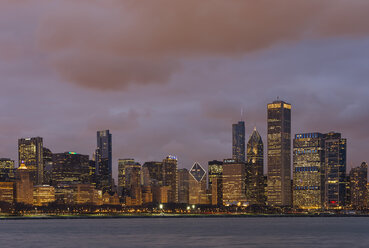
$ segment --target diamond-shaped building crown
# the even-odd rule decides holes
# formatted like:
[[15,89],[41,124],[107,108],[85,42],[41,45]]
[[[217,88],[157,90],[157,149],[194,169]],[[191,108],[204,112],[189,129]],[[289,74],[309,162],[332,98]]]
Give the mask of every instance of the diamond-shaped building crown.
[[192,167],[190,171],[189,172],[196,181],[199,182],[203,179],[206,173],[206,172],[198,162],[195,162]]

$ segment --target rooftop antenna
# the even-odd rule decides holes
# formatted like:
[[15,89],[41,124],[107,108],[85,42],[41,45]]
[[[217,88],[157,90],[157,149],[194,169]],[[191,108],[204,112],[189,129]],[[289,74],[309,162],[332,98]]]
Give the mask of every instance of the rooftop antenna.
[[243,107],[241,107],[241,121],[243,121]]

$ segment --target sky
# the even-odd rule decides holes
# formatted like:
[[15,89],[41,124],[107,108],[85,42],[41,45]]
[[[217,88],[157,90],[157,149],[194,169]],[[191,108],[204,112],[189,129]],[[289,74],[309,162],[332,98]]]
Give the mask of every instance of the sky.
[[349,168],[359,166],[361,162],[369,160],[368,150],[369,136],[369,0],[216,0],[208,1],[188,0],[184,1],[160,0],[81,0],[77,1],[23,0],[1,0],[0,8],[0,157],[9,157],[17,161],[17,138],[40,136],[44,138],[44,145],[56,153],[70,151],[91,155],[96,147],[96,131],[109,129],[113,136],[113,169],[116,176],[117,158],[133,158],[142,163],[146,161],[160,161],[169,154],[177,155],[180,167],[190,168],[196,160],[206,168],[208,160],[231,158],[231,124],[240,120],[242,108],[247,140],[255,126],[260,133],[266,146],[266,105],[279,98],[292,104],[292,133],[337,131],[348,139],[348,154],[347,163]]

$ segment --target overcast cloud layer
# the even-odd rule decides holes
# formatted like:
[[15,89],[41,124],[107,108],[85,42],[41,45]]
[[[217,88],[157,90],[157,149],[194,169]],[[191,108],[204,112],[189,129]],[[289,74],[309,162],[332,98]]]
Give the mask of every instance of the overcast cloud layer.
[[29,136],[43,136],[45,145],[55,152],[74,151],[91,155],[95,148],[97,130],[110,129],[113,134],[114,167],[117,158],[132,157],[139,161],[160,160],[168,154],[176,154],[179,158],[180,167],[190,167],[195,160],[205,164],[209,160],[231,157],[231,124],[240,119],[240,109],[244,107],[247,137],[255,125],[263,136],[266,147],[266,104],[279,97],[293,105],[293,133],[338,131],[348,138],[348,163],[350,167],[359,165],[361,161],[368,160],[369,85],[367,81],[369,77],[369,2],[364,0],[345,1],[341,0],[244,0],[180,1],[160,0],[150,1],[108,0],[52,1],[34,0],[12,1],[0,1],[0,112],[0,156],[17,159],[17,138]]

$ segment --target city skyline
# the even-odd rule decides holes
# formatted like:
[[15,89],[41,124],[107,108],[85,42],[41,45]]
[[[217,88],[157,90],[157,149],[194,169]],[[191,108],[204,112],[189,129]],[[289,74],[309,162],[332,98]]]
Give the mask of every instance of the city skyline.
[[[208,159],[222,159],[230,156],[230,125],[240,120],[240,110],[244,108],[247,138],[255,125],[266,142],[265,105],[279,97],[294,105],[291,133],[316,132],[328,133],[332,130],[343,133],[348,140],[348,168],[352,168],[365,160],[369,136],[364,123],[368,122],[369,91],[367,81],[368,40],[365,35],[369,32],[363,20],[356,19],[369,3],[335,3],[337,12],[331,13],[329,6],[314,0],[301,6],[292,1],[280,7],[276,13],[258,11],[258,6],[249,4],[251,13],[257,12],[261,15],[235,15],[233,9],[243,9],[245,3],[235,1],[231,5],[222,3],[204,16],[206,25],[200,31],[190,22],[184,22],[190,25],[187,42],[172,40],[164,35],[169,33],[178,34],[173,28],[156,23],[152,28],[158,36],[145,40],[150,56],[142,62],[140,54],[127,54],[127,48],[118,46],[113,41],[127,41],[135,52],[142,46],[136,39],[141,34],[145,34],[146,28],[134,23],[148,23],[139,8],[145,9],[152,16],[159,16],[170,20],[162,23],[178,23],[189,18],[198,19],[191,10],[189,16],[181,11],[177,17],[161,15],[167,9],[187,9],[187,3],[198,4],[199,10],[209,8],[208,3],[196,3],[189,1],[179,4],[162,1],[155,6],[149,4],[147,9],[140,6],[132,6],[130,14],[135,21],[128,30],[114,24],[118,21],[125,23],[124,11],[117,2],[103,3],[46,3],[40,0],[25,2],[2,1],[0,9],[3,31],[0,37],[0,70],[2,90],[0,94],[0,139],[0,157],[10,157],[16,160],[16,140],[21,137],[39,136],[44,138],[45,146],[56,152],[74,151],[91,156],[95,146],[94,133],[98,130],[110,129],[114,133],[113,148],[113,164],[115,173],[118,158],[133,157],[139,161],[160,160],[168,154],[175,154],[179,159],[180,167],[190,168],[194,160],[206,165]],[[223,20],[233,15],[240,22],[230,23],[226,22],[225,27],[214,30],[212,24],[218,15]],[[170,76],[157,75],[152,80],[149,68],[155,64],[154,71],[171,71]],[[264,32],[254,32],[260,27],[264,30],[283,30],[275,36],[263,36]],[[133,72],[139,72],[148,77],[133,80],[127,71],[125,65]],[[338,25],[340,13],[344,14],[349,25]],[[207,28],[212,31],[208,37],[198,36]],[[161,37],[169,47],[159,47],[157,42]],[[96,28],[87,28],[88,32],[79,32],[91,22]],[[89,35],[108,38],[93,42]],[[299,22],[292,22],[297,13],[303,13]],[[270,14],[272,22],[260,22]],[[316,26],[315,20],[320,17],[323,26]],[[133,63],[128,63],[125,57],[133,55]],[[95,13],[101,13],[101,19],[95,22]],[[305,8],[311,9],[313,14],[306,14]],[[81,47],[80,40],[90,42]],[[272,21],[284,16],[283,22]],[[66,14],[70,17],[67,22],[62,18]],[[290,23],[297,24],[289,32]],[[117,55],[112,51],[111,47],[117,48]],[[92,68],[80,67],[75,65],[87,65]],[[78,13],[85,8],[83,17]],[[84,63],[96,60],[96,64]],[[179,55],[172,55],[177,49]],[[204,42],[211,47],[207,50]],[[226,30],[239,30],[234,33]],[[126,32],[131,35],[120,36]],[[126,74],[132,79],[127,81]],[[95,72],[89,76],[86,72]]]

